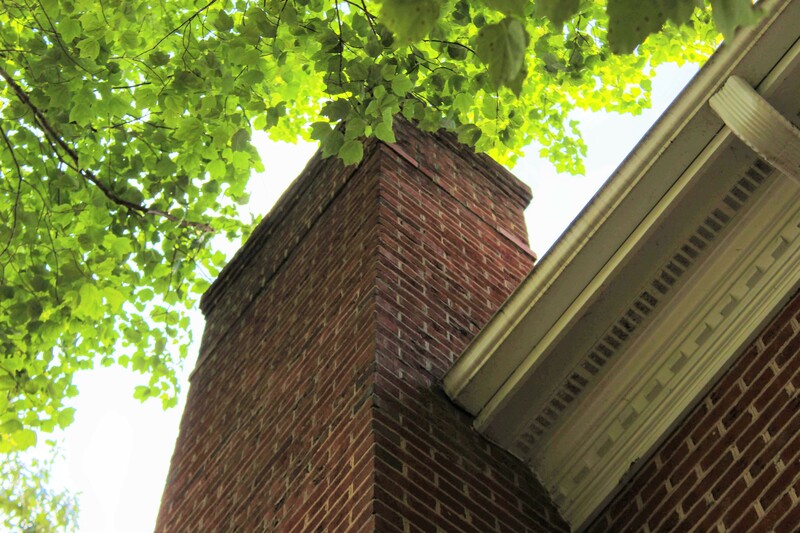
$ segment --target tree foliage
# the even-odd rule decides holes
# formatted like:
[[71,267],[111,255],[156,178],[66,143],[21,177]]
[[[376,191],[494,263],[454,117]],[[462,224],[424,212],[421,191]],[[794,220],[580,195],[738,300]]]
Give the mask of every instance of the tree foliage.
[[466,142],[509,163],[532,141],[562,171],[581,172],[585,147],[569,111],[580,108],[638,113],[648,102],[653,67],[665,61],[701,61],[719,44],[715,25],[727,34],[758,16],[749,0],[659,0],[645,3],[637,0],[359,0],[171,0],[167,2],[71,0],[7,0],[0,9],[0,170],[3,201],[0,205],[0,453],[32,447],[39,433],[70,425],[73,415],[67,399],[76,394],[72,374],[92,366],[118,364],[144,374],[134,396],[174,403],[177,385],[174,373],[188,346],[186,311],[225,260],[208,245],[214,233],[240,239],[251,226],[237,217],[237,206],[247,201],[245,188],[251,173],[265,168],[249,139],[256,128],[279,140],[317,139],[326,153],[355,164],[362,156],[361,138],[372,135],[391,143],[393,117],[399,113],[427,129],[448,128]]
[[77,523],[77,502],[75,496],[64,490],[53,486],[50,479],[50,468],[57,455],[57,449],[51,449],[46,457],[36,457],[26,453],[17,452],[5,455],[0,463],[0,525],[7,531],[30,533],[50,533],[75,531]]

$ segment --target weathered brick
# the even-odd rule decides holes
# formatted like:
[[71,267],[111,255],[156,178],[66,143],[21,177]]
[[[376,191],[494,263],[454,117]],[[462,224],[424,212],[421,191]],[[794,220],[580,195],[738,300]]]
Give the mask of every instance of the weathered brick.
[[423,133],[400,121],[396,146],[370,141],[361,164],[354,168],[316,156],[201,301],[207,322],[156,530],[323,531],[566,531],[567,526],[532,473],[516,459],[486,441],[471,428],[468,418],[444,396],[439,382],[461,352],[530,269],[534,258],[527,245],[523,211],[531,197],[528,189],[499,166],[444,135]]

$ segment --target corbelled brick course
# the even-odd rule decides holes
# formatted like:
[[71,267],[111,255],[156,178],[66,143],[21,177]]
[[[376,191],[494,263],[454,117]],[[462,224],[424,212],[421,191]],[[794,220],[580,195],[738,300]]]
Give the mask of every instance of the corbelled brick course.
[[800,524],[800,353],[800,294],[799,292],[727,371],[664,443],[598,517],[588,530],[596,533],[611,531],[692,531],[795,532]]
[[207,325],[159,515],[157,531],[562,531],[568,528],[528,468],[472,431],[470,418],[453,406],[440,389],[440,380],[462,350],[528,272],[534,260],[527,243],[522,211],[530,199],[528,190],[488,158],[476,155],[446,135],[423,134],[405,122],[399,124],[395,146],[372,141],[366,148],[364,161],[356,168],[316,157],[203,299]]

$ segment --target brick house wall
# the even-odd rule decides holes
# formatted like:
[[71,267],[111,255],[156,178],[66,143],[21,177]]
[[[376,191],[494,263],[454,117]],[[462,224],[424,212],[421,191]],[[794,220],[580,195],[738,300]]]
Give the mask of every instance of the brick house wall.
[[734,363],[605,509],[587,530],[597,533],[611,531],[696,531],[795,532],[800,521],[800,350],[800,293],[798,293]]
[[564,531],[568,528],[531,472],[514,458],[488,442],[471,429],[471,418],[451,404],[440,388],[440,380],[464,348],[532,267],[533,257],[528,247],[522,211],[531,197],[528,189],[486,157],[478,156],[446,135],[422,133],[405,123],[399,123],[397,145],[370,142],[359,167],[342,167],[338,161],[315,158],[202,300],[207,324],[158,518],[156,531],[211,530],[268,531]]

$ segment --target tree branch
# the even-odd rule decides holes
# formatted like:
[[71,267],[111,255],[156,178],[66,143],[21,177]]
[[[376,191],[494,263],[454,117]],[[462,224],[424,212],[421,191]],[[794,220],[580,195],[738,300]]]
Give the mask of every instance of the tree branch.
[[99,188],[106,197],[116,204],[143,215],[156,215],[177,223],[179,226],[195,228],[205,232],[214,232],[213,228],[206,223],[183,220],[169,213],[130,201],[120,197],[107,186],[91,171],[80,168],[78,153],[64,141],[49,122],[42,112],[30,99],[28,95],[19,84],[0,66],[0,76],[7,82],[21,102],[31,110],[35,118],[37,124],[57,147],[61,149],[72,162],[71,166],[76,172]]
[[13,221],[8,240],[2,252],[0,252],[0,256],[3,256],[8,250],[10,246],[17,227],[17,214],[20,198],[23,179],[20,165],[17,159],[12,146],[8,138],[4,129],[0,125],[0,134],[8,148],[15,165],[18,177],[18,182],[16,190],[14,205],[12,209],[12,213]]
[[113,90],[129,89],[136,88],[142,86],[151,85],[152,83],[153,82],[145,81],[147,82],[143,82],[135,84],[122,86],[114,86],[110,88]]
[[157,48],[162,42],[188,24],[202,13],[209,9],[218,0],[211,0],[208,3],[190,16],[180,24],[174,28],[160,39],[150,48],[133,57],[137,58]]
[[451,41],[435,39],[423,39],[424,42],[435,43],[446,44],[451,45],[458,46],[465,49],[473,54],[477,56],[477,53],[470,47],[461,43],[455,41]]

